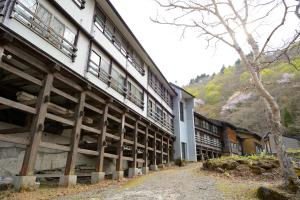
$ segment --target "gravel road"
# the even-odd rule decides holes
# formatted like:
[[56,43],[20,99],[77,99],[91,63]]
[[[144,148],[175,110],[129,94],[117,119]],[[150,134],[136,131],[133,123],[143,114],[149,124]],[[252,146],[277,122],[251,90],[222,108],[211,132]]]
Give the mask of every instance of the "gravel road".
[[185,167],[179,168],[175,168],[152,173],[148,175],[139,177],[128,181],[128,182],[120,186],[114,186],[106,188],[98,189],[70,196],[57,199],[59,200],[121,200],[125,199],[132,200],[217,200],[224,199],[222,192],[217,189],[215,185],[215,181],[208,177],[199,175],[195,172],[199,169],[199,164],[192,164]]

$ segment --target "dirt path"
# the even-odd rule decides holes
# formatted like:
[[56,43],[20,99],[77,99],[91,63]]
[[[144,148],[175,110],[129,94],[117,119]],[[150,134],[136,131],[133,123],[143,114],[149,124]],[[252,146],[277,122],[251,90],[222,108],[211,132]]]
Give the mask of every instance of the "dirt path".
[[157,172],[128,181],[126,184],[119,186],[114,186],[103,189],[98,189],[70,196],[60,198],[57,200],[77,200],[81,199],[88,200],[121,200],[125,199],[136,200],[216,200],[223,199],[223,193],[217,189],[215,181],[208,176],[200,176],[196,173],[199,168],[199,164],[192,164],[186,167],[170,169]]

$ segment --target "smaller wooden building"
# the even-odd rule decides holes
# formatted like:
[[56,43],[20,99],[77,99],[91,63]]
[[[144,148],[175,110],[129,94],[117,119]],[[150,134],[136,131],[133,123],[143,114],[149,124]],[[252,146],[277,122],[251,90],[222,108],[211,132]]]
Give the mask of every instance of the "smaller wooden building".
[[262,138],[259,134],[248,130],[244,128],[237,128],[236,130],[237,134],[240,139],[242,148],[242,155],[248,155],[261,153],[263,150],[263,145],[261,140]]

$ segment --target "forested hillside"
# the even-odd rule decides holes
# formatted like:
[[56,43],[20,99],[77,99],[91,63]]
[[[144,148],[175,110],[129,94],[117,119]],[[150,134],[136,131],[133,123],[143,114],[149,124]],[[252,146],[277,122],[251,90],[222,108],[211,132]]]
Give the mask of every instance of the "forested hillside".
[[[234,65],[222,68],[218,74],[214,74],[210,76],[203,74],[191,79],[190,84],[184,88],[196,96],[196,110],[201,113],[209,117],[228,121],[238,126],[244,127],[262,134],[269,131],[266,114],[263,104],[263,100],[257,96],[256,92],[251,83],[250,75],[241,62],[237,60]],[[275,63],[261,72],[262,79],[269,90],[279,103],[281,110],[282,118],[287,131],[288,135],[300,139],[300,57],[296,57],[290,62],[294,65],[290,65],[287,61],[282,60]]]

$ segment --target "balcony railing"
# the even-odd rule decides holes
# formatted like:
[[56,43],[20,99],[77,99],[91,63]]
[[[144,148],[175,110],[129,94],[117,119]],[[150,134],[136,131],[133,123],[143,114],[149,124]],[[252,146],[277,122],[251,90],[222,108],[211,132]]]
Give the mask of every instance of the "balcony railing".
[[148,108],[148,116],[154,120],[154,121],[158,123],[163,127],[169,131],[173,133],[174,131],[173,121],[171,118],[170,121],[168,121],[165,119],[159,114],[154,110],[150,108]]
[[88,69],[87,71],[105,83],[111,86],[114,90],[123,95],[129,100],[138,106],[143,109],[144,107],[144,103],[143,99],[139,99],[138,97],[127,90],[126,86],[120,83],[104,70],[94,62],[91,60],[90,59]]
[[63,53],[74,60],[76,56],[76,54],[77,48],[71,43],[62,36],[58,34],[48,25],[47,25],[34,13],[19,1],[17,0],[14,7],[14,18],[18,21],[32,30],[37,34],[55,47]]
[[84,9],[85,7],[86,0],[73,0],[76,5],[81,9]]
[[172,108],[173,104],[172,106],[172,102],[170,98],[169,100],[168,98],[165,94],[163,90],[162,90],[160,86],[159,86],[151,80],[149,80],[149,84],[152,89],[159,95],[160,95],[160,96],[167,104],[168,105]]
[[130,92],[128,92],[127,97],[129,100],[141,108],[144,108],[144,103],[143,99],[138,98],[137,96]]
[[109,30],[109,28],[107,28],[106,24],[100,17],[96,15],[95,18],[95,26],[99,31],[103,33],[110,42],[112,42],[115,47],[120,51],[122,55],[126,57],[127,59],[132,65],[140,74],[144,76],[145,75],[145,71],[144,67],[139,64],[134,60],[130,54],[127,49],[128,49],[127,44],[125,47],[124,44],[117,38],[116,38],[113,32],[113,30]]
[[222,147],[221,142],[219,141],[213,140],[206,138],[202,137],[204,136],[195,135],[196,142],[200,144],[204,144],[212,147],[221,149]]

